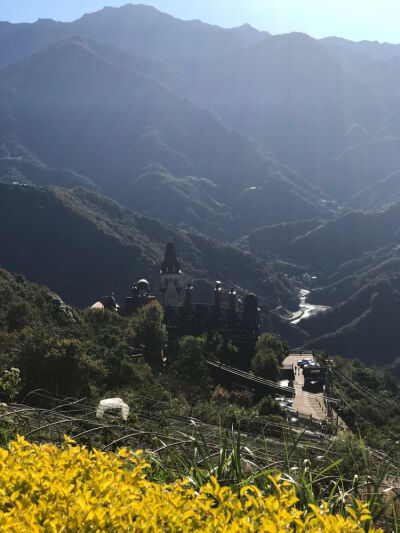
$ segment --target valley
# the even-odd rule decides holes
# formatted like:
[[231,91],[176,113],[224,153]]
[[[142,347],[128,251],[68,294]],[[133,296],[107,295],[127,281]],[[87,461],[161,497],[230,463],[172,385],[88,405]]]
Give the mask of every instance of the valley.
[[[149,280],[154,278],[154,259],[160,255],[162,236],[169,234],[180,245],[189,269],[209,284],[219,271],[207,267],[204,253],[199,263],[184,251],[191,240],[192,251],[200,242],[242,262],[257,264],[244,279],[242,266],[228,276],[233,284],[261,295],[264,329],[283,333],[292,346],[319,346],[329,351],[343,348],[342,338],[348,339],[365,324],[367,337],[371,320],[388,341],[384,364],[395,356],[397,339],[394,328],[373,319],[378,300],[393,312],[397,304],[397,251],[399,228],[398,133],[398,106],[392,74],[397,56],[393,47],[388,58],[370,46],[380,67],[366,74],[366,56],[347,57],[347,48],[354,50],[362,44],[315,39],[300,33],[274,35],[245,27],[234,31],[176,19],[147,6],[128,5],[121,8],[107,8],[67,24],[47,20],[28,25],[10,25],[4,34],[0,65],[0,183],[29,186],[48,187],[83,188],[110,197],[123,207],[111,207],[99,199],[89,227],[85,217],[91,209],[92,198],[80,192],[70,193],[68,210],[79,197],[80,215],[76,223],[106,234],[103,246],[84,255],[95,265],[111,244],[118,262],[109,267],[116,273],[90,276],[88,267],[79,263],[79,243],[73,243],[67,232],[65,255],[56,253],[41,266],[47,252],[30,232],[36,223],[36,213],[24,230],[19,214],[3,220],[1,264],[48,285],[74,304],[87,305],[93,297],[111,289],[121,292],[135,277],[135,262],[143,266]],[[306,271],[318,273],[318,288],[312,288],[306,304],[295,294]],[[101,211],[127,209],[137,214],[124,216],[124,237]],[[75,283],[55,276],[51,264],[76,272]],[[6,242],[38,242],[16,255]],[[351,341],[346,354],[363,358],[361,346]],[[135,27],[159,28],[151,42]],[[126,246],[141,252],[130,261],[121,260]],[[23,208],[22,195],[14,195],[16,213]],[[54,213],[46,203],[46,223],[52,225]],[[285,325],[285,318],[300,309],[304,312]],[[5,205],[11,192],[2,188]],[[366,358],[383,364],[372,352]],[[164,36],[174,33],[174,38],[167,44]],[[381,82],[390,79],[392,89]],[[317,313],[326,306],[328,313]]]
[[307,301],[310,293],[311,292],[305,289],[300,289],[299,294],[300,298],[299,311],[296,311],[289,320],[292,324],[297,324],[301,321],[306,319],[319,313],[326,311],[328,307],[322,305],[318,305],[312,304]]

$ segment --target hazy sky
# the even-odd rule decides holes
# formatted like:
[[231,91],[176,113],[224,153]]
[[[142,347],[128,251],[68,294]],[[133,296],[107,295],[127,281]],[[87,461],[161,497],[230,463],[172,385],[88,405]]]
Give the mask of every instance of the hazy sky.
[[[227,27],[237,26],[247,22],[260,29],[268,30],[272,33],[282,33],[292,31],[301,31],[316,37],[335,35],[355,40],[367,39],[400,43],[400,0],[142,0],[141,3],[152,5],[163,11],[185,19],[197,18],[207,22]],[[77,19],[84,13],[100,9],[105,5],[119,6],[128,3],[127,0],[0,0],[0,20],[8,20],[14,22],[30,22],[40,18],[50,18],[67,21]]]

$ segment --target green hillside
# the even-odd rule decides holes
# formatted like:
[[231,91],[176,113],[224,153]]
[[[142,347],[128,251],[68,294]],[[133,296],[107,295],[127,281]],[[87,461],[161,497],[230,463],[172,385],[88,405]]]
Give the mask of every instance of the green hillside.
[[[70,186],[73,181],[55,173],[51,176],[32,172],[24,164],[26,155],[14,147],[16,143],[49,169],[68,169],[76,175],[87,177],[99,190],[127,206],[177,225],[182,224],[212,235],[228,238],[249,232],[257,226],[301,218],[327,216],[332,212],[323,201],[323,196],[295,172],[282,164],[257,141],[226,125],[216,113],[188,99],[185,89],[180,88],[179,73],[169,64],[147,58],[134,58],[106,44],[75,38],[51,46],[16,64],[11,65],[0,72],[0,131],[5,157],[0,159],[0,177],[3,164],[7,182],[12,171],[26,175],[26,179],[12,181],[29,181],[35,184],[49,184]],[[256,186],[261,202],[254,203],[254,195],[248,194]],[[201,180],[207,180],[211,186],[205,191]],[[164,196],[171,209],[164,209]],[[211,220],[208,225],[201,222],[206,218]],[[159,188],[154,195],[155,180]]]
[[153,288],[159,277],[159,268],[166,242],[173,239],[185,272],[194,278],[197,291],[196,297],[208,301],[212,298],[212,287],[217,279],[223,281],[225,287],[236,286],[240,292],[251,291],[257,294],[264,310],[269,312],[280,305],[294,309],[297,304],[297,294],[287,279],[276,272],[262,260],[228,245],[222,245],[199,234],[176,230],[156,220],[140,216],[120,206],[116,202],[96,193],[81,189],[46,188],[3,184],[0,188],[0,263],[9,270],[20,272],[29,278],[49,286],[69,302],[84,306],[90,304],[112,290],[121,298],[129,294],[131,284],[139,278],[146,277],[151,281]]

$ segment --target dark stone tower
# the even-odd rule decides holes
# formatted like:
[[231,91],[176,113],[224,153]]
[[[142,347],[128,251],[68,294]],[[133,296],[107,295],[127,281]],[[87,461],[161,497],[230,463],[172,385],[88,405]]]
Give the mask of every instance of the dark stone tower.
[[189,280],[187,278],[182,272],[177,257],[174,244],[170,241],[166,246],[164,258],[161,264],[160,277],[160,281],[158,285],[157,295],[160,302],[163,307],[184,305],[185,297],[185,286]]
[[228,300],[228,304],[229,312],[232,314],[236,313],[237,309],[237,295],[236,291],[234,287],[232,287],[229,292]]
[[249,330],[250,336],[257,340],[259,335],[259,315],[258,302],[257,297],[253,294],[248,294],[245,298],[244,303],[243,320],[246,327]]
[[222,284],[220,281],[216,281],[216,284],[214,290],[214,305],[216,309],[220,309],[222,301]]
[[161,264],[161,274],[181,274],[180,264],[177,259],[175,248],[174,244],[171,242],[167,243],[163,262]]

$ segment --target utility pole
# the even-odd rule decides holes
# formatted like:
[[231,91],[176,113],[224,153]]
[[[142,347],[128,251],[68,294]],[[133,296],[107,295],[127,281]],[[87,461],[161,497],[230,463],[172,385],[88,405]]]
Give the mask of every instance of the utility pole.
[[333,375],[332,370],[334,366],[334,362],[328,358],[328,354],[325,354],[325,363],[326,367],[325,382],[325,397],[327,406],[328,418],[332,418],[332,410],[330,398],[332,397],[333,385]]

